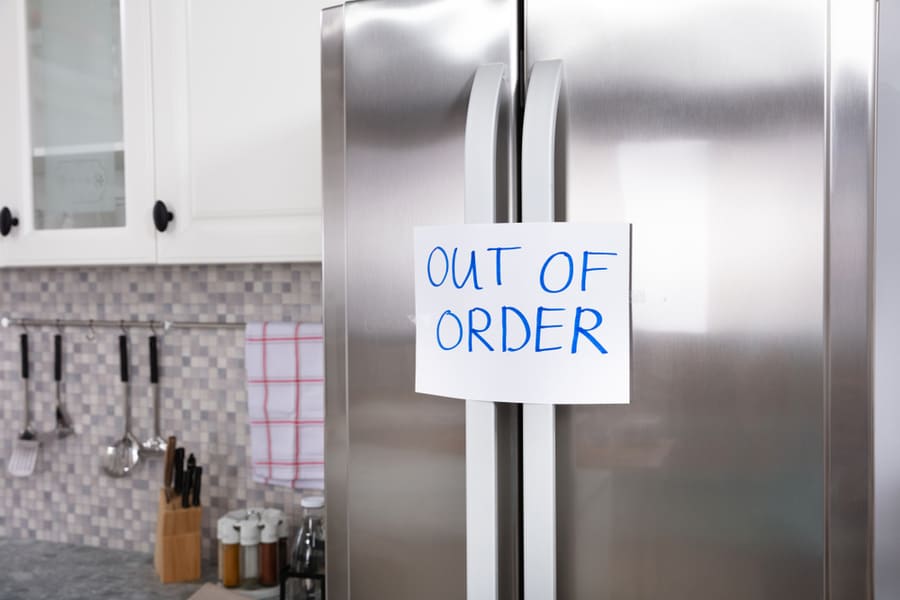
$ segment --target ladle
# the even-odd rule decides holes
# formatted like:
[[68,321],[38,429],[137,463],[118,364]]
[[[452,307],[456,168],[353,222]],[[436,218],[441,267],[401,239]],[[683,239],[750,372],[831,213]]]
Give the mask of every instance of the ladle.
[[168,441],[162,437],[160,430],[160,402],[159,379],[158,342],[158,337],[154,334],[149,337],[150,377],[150,384],[153,400],[154,424],[153,435],[142,444],[142,452],[149,454],[160,455],[165,454]]
[[54,372],[56,403],[55,413],[56,417],[56,421],[55,436],[61,439],[69,436],[75,433],[72,420],[62,399],[62,375],[63,371],[62,356],[62,337],[61,333],[57,333],[54,337]]

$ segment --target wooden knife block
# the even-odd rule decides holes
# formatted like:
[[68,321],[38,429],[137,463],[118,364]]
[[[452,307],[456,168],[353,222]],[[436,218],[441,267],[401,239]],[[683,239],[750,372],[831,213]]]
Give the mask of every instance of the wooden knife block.
[[201,539],[202,509],[198,507],[181,508],[181,496],[174,496],[171,502],[166,502],[166,490],[161,488],[160,493],[154,557],[154,567],[162,583],[194,581],[201,578]]

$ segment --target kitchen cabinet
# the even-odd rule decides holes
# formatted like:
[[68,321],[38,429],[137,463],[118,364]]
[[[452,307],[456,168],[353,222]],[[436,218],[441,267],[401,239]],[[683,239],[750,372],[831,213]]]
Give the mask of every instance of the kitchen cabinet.
[[297,2],[293,0],[123,0],[0,0],[0,121],[0,234],[0,266],[105,264],[318,261],[321,255],[321,179],[319,63],[319,9],[332,2]]
[[143,210],[153,201],[153,150],[151,76],[150,0],[130,0],[127,5],[116,0],[0,0],[0,147],[0,235],[0,265],[143,263],[155,260],[155,233]]
[[322,2],[285,0],[154,0],[152,8],[157,197],[174,211],[174,221],[157,237],[158,261],[165,263],[193,262],[318,261],[321,255],[321,158],[319,60],[319,12]]

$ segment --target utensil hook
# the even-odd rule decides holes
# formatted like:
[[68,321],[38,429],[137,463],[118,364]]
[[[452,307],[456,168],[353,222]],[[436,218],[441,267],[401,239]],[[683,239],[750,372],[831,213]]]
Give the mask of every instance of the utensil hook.
[[88,331],[86,335],[86,340],[92,341],[96,339],[96,333],[94,327],[94,320],[92,319],[88,321]]
[[122,332],[123,335],[127,336],[129,332],[128,331],[125,326],[125,322],[124,320],[120,320],[120,328]]
[[63,334],[63,327],[60,319],[56,319],[56,323],[55,324],[58,334],[61,335]]
[[151,332],[152,336],[157,336],[156,323],[154,320],[150,320],[149,325]]
[[22,331],[24,334],[28,334],[28,331],[26,322],[23,320],[19,323],[22,330]]

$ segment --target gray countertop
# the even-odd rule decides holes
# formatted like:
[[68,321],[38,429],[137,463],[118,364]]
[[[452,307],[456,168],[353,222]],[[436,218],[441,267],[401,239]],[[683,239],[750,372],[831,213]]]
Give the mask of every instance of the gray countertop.
[[[152,556],[146,554],[58,543],[0,539],[0,600],[121,600],[186,600],[199,588],[202,582],[187,584],[161,584],[154,570]],[[204,581],[214,581],[216,574],[213,565],[204,565]]]

